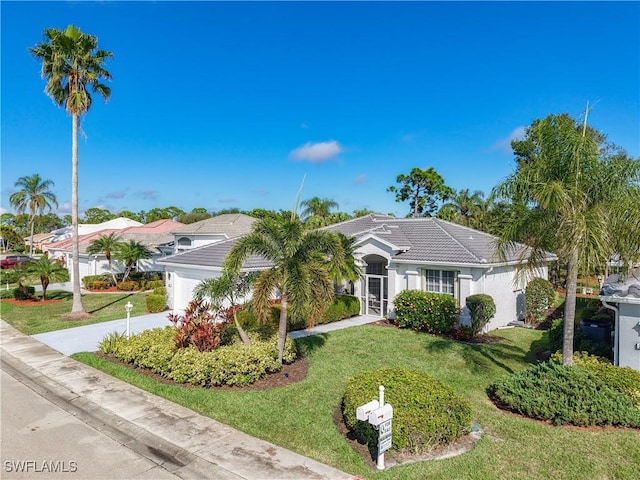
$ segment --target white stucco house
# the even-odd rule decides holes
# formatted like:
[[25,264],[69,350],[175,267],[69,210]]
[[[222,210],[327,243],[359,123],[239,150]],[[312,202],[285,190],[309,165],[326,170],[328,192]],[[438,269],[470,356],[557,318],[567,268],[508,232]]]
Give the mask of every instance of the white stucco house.
[[[163,219],[145,225],[134,222],[138,224],[116,229],[112,228],[100,229],[91,229],[94,231],[79,236],[79,269],[80,279],[90,275],[110,274],[109,263],[103,254],[87,254],[87,249],[92,242],[100,237],[114,233],[118,235],[121,241],[127,242],[133,240],[141,243],[151,250],[152,258],[140,260],[137,266],[137,271],[164,271],[164,265],[157,264],[159,259],[174,253],[174,236],[169,232],[184,225],[182,223],[167,219]],[[48,256],[53,259],[61,259],[68,268],[72,263],[72,238],[65,238],[48,245]],[[112,265],[115,272],[120,273],[124,271],[126,265],[112,258]],[[71,277],[73,269],[69,268]]]
[[615,315],[614,334],[614,359],[613,364],[622,367],[630,367],[640,372],[640,268],[636,268],[625,276],[615,274],[608,277],[602,286],[599,297],[604,306],[614,311]]
[[[497,313],[485,330],[491,330],[521,319],[524,314],[524,285],[516,285],[516,268],[525,246],[507,255],[506,260],[499,260],[494,243],[496,238],[486,233],[434,218],[409,219],[373,214],[330,226],[325,229],[341,232],[357,239],[357,258],[363,270],[363,279],[354,286],[354,294],[361,299],[361,314],[383,317],[394,314],[393,302],[397,294],[407,288],[453,295],[463,308],[469,295],[483,293],[491,295],[496,303]],[[182,311],[192,297],[192,291],[200,281],[220,276],[224,259],[237,239],[233,238],[186,250],[160,260],[165,266],[170,308]],[[244,266],[244,270],[261,270],[271,267],[263,258],[251,257]],[[542,266],[534,275],[546,278],[548,269]],[[468,321],[468,313],[463,309],[461,321]],[[555,256],[548,254],[549,261],[556,260]]]

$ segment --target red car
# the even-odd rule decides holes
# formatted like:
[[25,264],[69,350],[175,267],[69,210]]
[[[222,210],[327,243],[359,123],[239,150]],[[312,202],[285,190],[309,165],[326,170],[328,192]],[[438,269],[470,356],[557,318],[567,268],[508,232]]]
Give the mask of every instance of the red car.
[[11,269],[21,265],[32,261],[31,257],[24,255],[7,255],[4,259],[0,260],[0,267],[3,269]]

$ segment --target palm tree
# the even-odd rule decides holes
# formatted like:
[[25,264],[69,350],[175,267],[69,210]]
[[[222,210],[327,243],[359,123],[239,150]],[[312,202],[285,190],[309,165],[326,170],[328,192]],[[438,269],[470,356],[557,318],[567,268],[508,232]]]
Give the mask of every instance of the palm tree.
[[43,180],[38,173],[33,175],[21,177],[13,184],[21,189],[10,196],[9,201],[12,206],[20,215],[29,210],[30,240],[30,254],[33,254],[33,242],[36,214],[43,215],[46,208],[51,210],[53,206],[59,206],[56,197],[49,189],[55,184],[50,180]]
[[303,221],[313,228],[317,228],[331,224],[330,218],[331,216],[330,209],[339,207],[338,203],[330,199],[322,199],[316,196],[306,200],[302,201],[301,204],[303,208],[301,215]]
[[443,204],[438,213],[437,216],[446,220],[450,220],[465,226],[470,227],[477,228],[479,222],[479,218],[483,209],[484,199],[484,193],[479,190],[474,191],[471,193],[469,189],[462,189],[454,194],[447,203]]
[[226,300],[230,303],[230,307],[233,315],[234,323],[243,342],[248,345],[251,345],[251,340],[242,327],[237,318],[237,310],[236,308],[238,299],[242,298],[249,294],[258,274],[254,272],[233,274],[225,270],[221,277],[206,279],[199,283],[194,290],[195,299],[202,300],[207,296],[214,304],[218,304]]
[[309,230],[294,212],[290,217],[282,217],[278,219],[265,218],[254,223],[251,233],[239,239],[234,245],[225,260],[225,269],[235,275],[240,271],[245,261],[250,254],[258,255],[272,262],[273,267],[260,273],[254,285],[253,304],[259,318],[265,322],[268,318],[271,298],[276,291],[280,294],[281,306],[278,334],[278,358],[281,365],[287,330],[288,309],[295,318],[308,318],[309,325],[313,325],[331,303],[333,296],[333,286],[326,264],[328,260],[335,269],[343,262],[344,255],[340,241],[335,233],[324,230]]
[[87,315],[83,306],[80,288],[79,260],[78,211],[78,127],[79,117],[88,112],[92,104],[92,98],[88,87],[106,100],[110,97],[111,89],[101,81],[112,78],[110,73],[104,68],[105,61],[114,55],[110,52],[97,49],[97,37],[84,33],[73,25],[69,25],[65,30],[50,28],[44,30],[44,41],[29,49],[35,58],[42,62],[41,74],[46,80],[45,92],[59,106],[63,106],[72,118],[72,220],[73,242],[72,268],[73,292],[72,317],[83,317]]
[[115,285],[118,282],[112,267],[112,254],[121,240],[120,236],[114,232],[112,232],[107,235],[103,235],[97,239],[92,241],[87,248],[87,253],[93,255],[104,254],[108,262],[109,268]]
[[147,259],[151,257],[152,253],[150,249],[140,242],[131,239],[127,242],[120,242],[115,246],[114,255],[115,258],[124,262],[126,267],[125,273],[123,279],[125,282],[134,266],[136,266],[138,261],[143,259]]
[[[577,279],[579,271],[590,271],[613,253],[615,245],[610,232],[611,222],[619,222],[619,210],[620,199],[638,198],[638,182],[640,178],[640,162],[624,158],[602,156],[597,145],[605,139],[603,135],[587,126],[586,117],[582,126],[566,114],[549,116],[542,120],[537,120],[526,130],[526,139],[512,143],[518,164],[517,170],[493,190],[492,196],[510,199],[515,214],[501,232],[499,247],[513,248],[518,241],[529,246],[529,264],[533,267],[540,266],[546,259],[545,251],[555,251],[567,270],[564,318],[563,365],[572,365]],[[640,202],[626,204],[626,221],[629,226],[640,217]]]
[[328,270],[333,281],[338,284],[344,281],[355,282],[362,277],[362,269],[356,264],[356,244],[357,240],[356,237],[348,236],[340,232],[336,232],[341,244],[343,252],[343,261],[337,265],[330,263],[327,266]]
[[68,270],[61,265],[58,261],[51,261],[46,255],[39,258],[37,261],[28,263],[25,267],[25,273],[31,275],[39,277],[42,287],[42,300],[46,300],[46,293],[48,285],[52,282],[60,282],[68,280]]

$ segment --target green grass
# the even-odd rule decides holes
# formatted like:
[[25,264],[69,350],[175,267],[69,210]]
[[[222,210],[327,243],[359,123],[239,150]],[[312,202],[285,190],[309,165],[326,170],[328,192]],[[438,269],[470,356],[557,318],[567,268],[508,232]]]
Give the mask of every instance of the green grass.
[[92,316],[88,319],[77,321],[68,321],[63,318],[71,312],[72,306],[72,293],[64,291],[47,291],[47,299],[59,299],[64,301],[58,303],[41,305],[19,306],[4,302],[0,302],[0,318],[10,324],[23,333],[30,335],[91,324],[124,318],[126,317],[125,305],[129,300],[133,305],[132,316],[146,314],[145,294],[124,292],[120,294],[86,294],[81,298],[86,311]]
[[[636,430],[582,430],[574,428],[555,427],[498,410],[487,398],[485,390],[490,383],[504,375],[526,368],[535,357],[535,351],[546,348],[545,333],[536,330],[513,329],[496,332],[505,339],[497,344],[465,345],[434,336],[389,328],[364,326],[297,340],[298,346],[308,357],[310,365],[308,377],[300,383],[266,391],[226,391],[185,388],[161,384],[145,376],[88,353],[76,354],[75,358],[123,380],[250,434],[290,449],[365,479],[585,479],[603,478],[640,479],[640,432]],[[449,459],[414,463],[378,472],[368,467],[340,434],[333,422],[333,415],[339,407],[346,384],[351,376],[360,371],[389,366],[401,366],[427,373],[449,385],[473,404],[473,418],[484,432],[483,438],[471,452]]]

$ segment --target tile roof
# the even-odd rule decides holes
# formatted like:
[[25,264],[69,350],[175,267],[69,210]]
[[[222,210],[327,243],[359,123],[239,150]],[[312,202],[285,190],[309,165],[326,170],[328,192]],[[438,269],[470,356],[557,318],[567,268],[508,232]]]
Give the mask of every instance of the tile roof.
[[[227,255],[239,237],[206,245],[175,254],[161,259],[157,262],[163,264],[172,264],[187,265],[205,267],[221,268]],[[273,264],[260,256],[250,255],[243,266],[243,269],[253,270],[257,270],[270,268]]]
[[600,292],[600,297],[606,297],[606,301],[616,301],[626,303],[640,303],[640,267],[632,270],[628,275],[624,276],[617,274],[610,275],[604,282]]
[[230,238],[248,234],[251,230],[253,223],[258,219],[242,214],[223,214],[207,219],[182,226],[173,230],[172,233],[176,235],[190,235],[223,234]]

